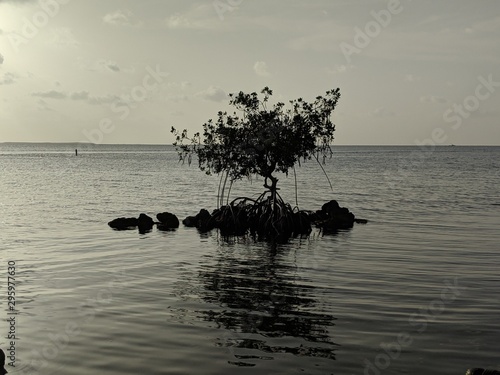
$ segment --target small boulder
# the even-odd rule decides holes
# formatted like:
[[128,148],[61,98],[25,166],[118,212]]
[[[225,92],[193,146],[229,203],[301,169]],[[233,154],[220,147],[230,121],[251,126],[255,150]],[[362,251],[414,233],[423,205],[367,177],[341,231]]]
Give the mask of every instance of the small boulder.
[[168,212],[164,212],[156,215],[156,217],[160,223],[158,224],[158,228],[163,230],[174,229],[179,227],[179,221],[176,215],[173,214]]
[[339,211],[340,207],[337,201],[336,200],[332,200],[324,204],[323,205],[321,211],[322,211],[327,214],[328,214],[331,212]]
[[201,209],[196,216],[188,216],[182,221],[185,226],[190,227],[197,227],[200,231],[205,232],[210,230],[214,228],[214,224],[212,218],[212,216],[207,209]]
[[154,224],[154,220],[150,217],[147,215],[143,213],[141,213],[138,219],[138,223],[139,231],[142,234],[149,232],[153,228]]
[[312,230],[311,225],[311,220],[308,214],[309,213],[307,213],[303,211],[298,211],[300,212],[295,212],[293,215],[293,220],[294,228],[293,232],[295,236],[302,235],[308,235],[310,234]]
[[187,227],[196,227],[197,225],[197,217],[195,216],[189,216],[184,219],[183,219],[182,223]]
[[213,227],[211,223],[212,215],[205,209],[201,209],[199,213],[196,216],[197,219],[196,226],[201,232],[207,232],[214,228]]
[[344,207],[340,207],[336,200],[331,200],[323,205],[321,211],[317,213],[317,217],[322,219],[318,223],[320,227],[327,231],[333,232],[339,229],[348,229],[352,228],[355,221],[355,216],[348,209]]
[[112,228],[116,230],[124,230],[133,229],[138,226],[138,219],[133,217],[129,218],[121,217],[108,222],[108,225]]

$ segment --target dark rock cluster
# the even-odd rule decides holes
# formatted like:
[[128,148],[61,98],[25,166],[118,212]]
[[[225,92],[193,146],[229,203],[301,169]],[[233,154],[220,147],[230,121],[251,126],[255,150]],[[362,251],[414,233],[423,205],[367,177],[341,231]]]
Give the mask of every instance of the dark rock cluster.
[[[307,236],[311,233],[313,225],[320,228],[326,233],[331,233],[339,230],[352,228],[355,223],[367,223],[367,220],[355,218],[354,214],[344,207],[340,207],[337,201],[331,200],[323,205],[320,211],[300,211],[294,212],[289,215],[273,216],[265,210],[270,206],[256,206],[243,201],[237,204],[222,206],[211,213],[205,209],[201,209],[196,215],[187,217],[181,222],[187,227],[193,227],[204,233],[216,228],[220,230],[222,236],[240,236],[248,233],[260,239],[267,239],[273,236],[279,236],[285,240],[291,237]],[[157,222],[147,215],[142,213],[138,218],[129,218],[123,217],[112,220],[107,224],[112,228],[118,230],[125,230],[138,228],[141,233],[149,232],[155,224],[159,230],[173,230],[179,227],[179,220],[174,214],[167,212],[156,214]],[[270,227],[273,228],[274,233],[268,233]],[[269,225],[269,220],[273,220],[272,226]]]
[[163,230],[172,230],[179,227],[179,221],[177,217],[173,214],[168,212],[164,212],[156,215],[158,222],[156,222],[149,216],[143,213],[140,214],[138,218],[132,217],[127,218],[125,217],[121,217],[108,222],[108,225],[112,228],[116,230],[127,230],[139,228],[138,229],[140,233],[146,233],[152,230],[152,229],[156,223],[158,229]]
[[340,207],[336,200],[331,200],[323,205],[321,209],[311,214],[311,221],[317,226],[321,228],[326,232],[332,232],[341,229],[348,229],[352,228],[355,222],[361,223],[365,223],[368,221],[361,219],[356,219],[353,213],[351,213],[347,207]]

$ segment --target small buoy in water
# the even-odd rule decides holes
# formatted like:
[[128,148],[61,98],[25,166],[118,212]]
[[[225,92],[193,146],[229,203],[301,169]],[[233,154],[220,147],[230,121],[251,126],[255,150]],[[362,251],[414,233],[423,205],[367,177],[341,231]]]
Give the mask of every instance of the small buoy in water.
[[78,156],[78,151],[79,150],[75,149],[75,156]]

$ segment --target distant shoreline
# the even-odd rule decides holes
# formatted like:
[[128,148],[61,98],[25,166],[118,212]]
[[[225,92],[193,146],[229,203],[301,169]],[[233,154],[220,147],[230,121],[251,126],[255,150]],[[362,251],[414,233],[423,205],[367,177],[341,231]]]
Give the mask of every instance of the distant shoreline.
[[[161,144],[139,143],[101,143],[79,142],[0,142],[0,145],[69,145],[76,146],[74,145],[89,146],[163,146],[174,146],[171,144]],[[359,144],[345,145],[333,144],[332,147],[415,147],[419,148],[424,147],[413,144],[391,144],[383,145]],[[500,144],[496,145],[468,144],[462,144],[458,145],[452,144],[448,144],[444,145],[435,145],[435,147],[500,147]]]

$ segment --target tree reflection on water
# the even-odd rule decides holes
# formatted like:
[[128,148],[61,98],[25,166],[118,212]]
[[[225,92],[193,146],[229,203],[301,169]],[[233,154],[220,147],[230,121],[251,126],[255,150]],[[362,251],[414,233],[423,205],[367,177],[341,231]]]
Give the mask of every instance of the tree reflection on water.
[[[331,315],[323,313],[321,303],[315,295],[317,290],[308,279],[300,276],[296,266],[287,259],[288,247],[283,247],[273,251],[266,245],[253,244],[249,246],[238,244],[234,247],[229,244],[221,243],[216,259],[201,267],[200,276],[203,290],[201,297],[207,303],[218,305],[220,309],[203,312],[203,319],[216,323],[217,327],[225,330],[224,337],[219,340],[218,345],[229,349],[238,360],[230,363],[241,366],[252,366],[254,364],[240,361],[248,358],[271,359],[270,354],[285,353],[301,356],[335,359],[335,351],[338,346],[331,339],[328,330],[333,327],[335,318]],[[252,350],[257,350],[260,355],[247,355]]]

